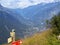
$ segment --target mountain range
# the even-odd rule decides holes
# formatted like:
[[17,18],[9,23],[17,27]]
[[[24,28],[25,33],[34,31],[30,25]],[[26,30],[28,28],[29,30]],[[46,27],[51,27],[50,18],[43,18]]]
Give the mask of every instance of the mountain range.
[[22,37],[23,38],[25,36],[29,36],[35,33],[36,32],[38,32],[46,29],[46,20],[48,20],[52,18],[53,16],[59,12],[60,12],[60,2],[53,2],[55,3],[50,3],[44,4],[42,3],[37,5],[31,6],[23,9],[17,8],[19,9],[11,9],[4,7],[0,5],[0,44],[3,43],[7,43],[7,39],[9,36],[9,32],[13,29],[15,29],[16,33],[16,37],[20,37],[18,38]]
[[[52,18],[50,17],[54,17],[52,16],[56,14],[59,12],[60,12],[60,5],[59,7],[60,3],[60,2],[56,2],[52,3],[45,3],[47,4],[43,3],[36,5],[32,6],[22,9],[16,9],[12,11],[17,14],[17,15],[20,15],[26,20],[22,21],[21,22],[32,27],[34,27],[38,28],[39,26],[39,31],[41,28],[42,30],[44,26],[45,28],[46,23],[45,25],[46,21],[47,20]],[[11,11],[13,10],[9,10]],[[17,12],[18,13],[16,13],[16,12]],[[20,16],[18,16],[18,17],[19,17]],[[18,19],[19,21],[19,18]]]
[[0,10],[0,45],[2,43],[6,43],[8,38],[10,35],[11,30],[14,29],[15,29],[16,33],[16,37],[20,36],[18,37],[24,37],[25,34],[23,33],[27,31],[25,30],[28,30],[28,26],[24,24],[23,24],[18,20],[14,17],[13,18],[13,14],[9,13],[5,10],[4,11],[2,6],[0,6],[1,7]]

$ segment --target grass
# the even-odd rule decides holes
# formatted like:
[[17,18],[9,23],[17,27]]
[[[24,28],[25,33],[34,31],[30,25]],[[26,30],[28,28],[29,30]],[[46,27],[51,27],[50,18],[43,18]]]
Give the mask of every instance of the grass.
[[52,30],[51,29],[49,30],[43,31],[42,33],[38,33],[31,37],[27,38],[26,37],[23,41],[23,44],[21,45],[60,45],[60,40],[57,40],[56,35],[52,34]]
[[[23,44],[20,45],[60,45],[60,40],[59,40],[56,38],[57,36],[53,34],[52,35],[52,30],[50,29],[45,31],[44,31],[40,33],[38,33],[34,35],[31,37],[30,37],[23,39]],[[9,44],[5,44],[3,45],[7,45]]]

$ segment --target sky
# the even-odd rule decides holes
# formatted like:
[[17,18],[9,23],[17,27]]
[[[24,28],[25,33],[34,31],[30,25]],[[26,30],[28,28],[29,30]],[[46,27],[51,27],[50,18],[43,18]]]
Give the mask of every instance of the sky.
[[30,6],[35,5],[42,3],[50,3],[55,1],[53,0],[0,0],[1,5],[8,8],[21,8],[22,9]]

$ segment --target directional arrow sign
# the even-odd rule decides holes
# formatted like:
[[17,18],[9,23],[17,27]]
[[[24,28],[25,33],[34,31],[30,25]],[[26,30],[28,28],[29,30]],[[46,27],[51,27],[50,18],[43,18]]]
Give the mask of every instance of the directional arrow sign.
[[12,42],[12,37],[9,37],[8,39],[8,43]]

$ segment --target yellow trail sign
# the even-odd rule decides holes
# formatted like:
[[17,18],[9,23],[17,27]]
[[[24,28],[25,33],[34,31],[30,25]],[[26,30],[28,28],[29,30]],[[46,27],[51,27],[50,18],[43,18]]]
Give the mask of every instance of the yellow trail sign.
[[12,42],[12,37],[9,37],[8,39],[8,43]]

